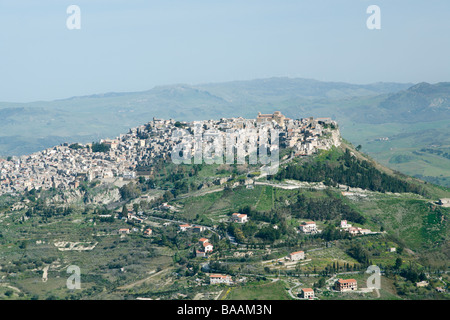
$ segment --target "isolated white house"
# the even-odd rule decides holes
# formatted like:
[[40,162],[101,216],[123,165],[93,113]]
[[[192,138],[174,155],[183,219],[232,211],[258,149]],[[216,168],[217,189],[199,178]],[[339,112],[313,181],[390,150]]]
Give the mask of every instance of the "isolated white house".
[[248,221],[248,216],[246,214],[234,213],[233,213],[231,218],[233,222],[244,223]]
[[296,252],[290,253],[289,255],[289,259],[292,261],[302,260],[305,259],[305,255],[304,251],[298,251]]
[[316,223],[312,221],[307,221],[309,222],[302,222],[302,223],[299,227],[301,232],[309,234],[317,233],[318,231]]
[[311,288],[303,288],[302,290],[302,294],[303,298],[308,299],[314,299],[315,295],[314,297],[314,290]]

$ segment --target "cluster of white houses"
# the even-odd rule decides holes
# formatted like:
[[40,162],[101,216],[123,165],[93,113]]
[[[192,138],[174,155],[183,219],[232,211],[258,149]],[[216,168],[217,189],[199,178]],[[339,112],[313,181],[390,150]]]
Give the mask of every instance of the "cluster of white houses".
[[[153,174],[152,164],[160,159],[169,160],[176,147],[184,140],[175,134],[181,129],[191,131],[198,126],[204,129],[202,138],[206,146],[213,136],[224,136],[231,133],[238,137],[253,139],[256,129],[276,129],[279,133],[279,147],[292,147],[296,155],[309,155],[320,149],[327,149],[340,143],[340,136],[336,123],[329,118],[308,118],[297,120],[288,119],[279,112],[266,115],[260,113],[256,119],[232,118],[223,118],[219,120],[214,120],[187,122],[177,122],[173,120],[164,120],[154,119],[146,124],[129,130],[128,134],[122,134],[114,139],[104,139],[99,142],[109,147],[103,150],[93,150],[93,144],[82,145],[77,143],[71,144],[66,143],[29,155],[0,160],[0,195],[7,193],[18,193],[24,191],[55,188],[66,189],[77,188],[81,181],[99,180],[118,177],[125,179],[133,179],[138,174]],[[148,172],[138,171],[137,167],[148,168]],[[236,145],[234,149],[239,149],[240,145]],[[238,139],[236,143],[243,143]]]
[[[348,223],[347,220],[341,220],[340,225],[340,229],[341,231],[350,233],[352,235],[362,235],[373,234],[377,233],[365,228],[355,227]],[[313,221],[306,221],[301,223],[299,227],[299,231],[305,234],[311,235],[316,234],[322,232],[320,231],[322,230],[318,229],[317,224]]]
[[200,233],[205,231],[206,229],[206,227],[204,226],[193,225],[187,224],[183,224],[179,225],[179,230],[182,232],[189,230],[192,230],[193,232]]
[[350,224],[347,223],[347,220],[341,220],[340,226],[341,230],[349,233],[352,235],[362,235],[373,234],[376,232],[373,232],[369,229],[362,228],[358,227],[354,227]]

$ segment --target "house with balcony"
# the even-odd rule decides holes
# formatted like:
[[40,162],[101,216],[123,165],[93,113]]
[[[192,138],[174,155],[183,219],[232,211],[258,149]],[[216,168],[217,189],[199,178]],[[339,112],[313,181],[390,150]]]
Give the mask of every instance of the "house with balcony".
[[357,289],[357,281],[354,279],[340,279],[336,281],[335,286],[336,290],[341,292],[356,291]]

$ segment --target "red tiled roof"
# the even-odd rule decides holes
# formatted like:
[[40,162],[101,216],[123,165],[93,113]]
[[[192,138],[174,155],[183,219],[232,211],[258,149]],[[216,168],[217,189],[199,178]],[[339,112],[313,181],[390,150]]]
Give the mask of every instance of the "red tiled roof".
[[343,284],[346,283],[354,283],[358,282],[354,279],[339,279],[338,282]]

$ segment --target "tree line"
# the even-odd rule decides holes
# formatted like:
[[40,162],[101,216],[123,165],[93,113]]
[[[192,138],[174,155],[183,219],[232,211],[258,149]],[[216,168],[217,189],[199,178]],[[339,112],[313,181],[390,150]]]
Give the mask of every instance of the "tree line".
[[340,184],[344,184],[350,187],[360,188],[380,192],[397,192],[399,193],[410,192],[424,195],[424,191],[421,187],[403,180],[397,177],[389,175],[378,170],[369,162],[365,160],[360,160],[353,156],[347,148],[346,151],[334,161],[312,161],[300,164],[290,164],[284,168],[280,169],[274,179],[281,180],[286,179],[293,179],[301,181],[314,182],[322,182],[326,185],[333,186]]

